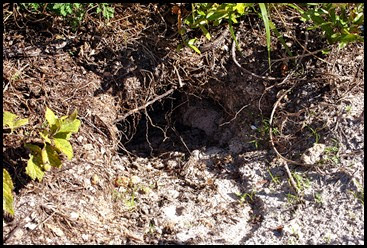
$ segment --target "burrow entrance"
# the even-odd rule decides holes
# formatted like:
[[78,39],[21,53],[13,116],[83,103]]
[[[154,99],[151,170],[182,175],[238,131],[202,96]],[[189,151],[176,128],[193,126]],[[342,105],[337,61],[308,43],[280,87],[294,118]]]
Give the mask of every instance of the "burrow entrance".
[[130,133],[134,133],[129,137],[123,135],[120,141],[129,152],[141,157],[158,156],[163,153],[175,151],[187,153],[197,149],[213,146],[223,147],[227,143],[220,139],[219,130],[219,123],[223,122],[225,114],[222,108],[210,98],[200,98],[179,92],[175,92],[171,95],[160,102],[153,103],[146,111],[142,111],[140,118],[135,126],[135,128],[131,126],[134,121],[134,117],[130,117],[122,123],[126,130],[128,124],[130,129]]

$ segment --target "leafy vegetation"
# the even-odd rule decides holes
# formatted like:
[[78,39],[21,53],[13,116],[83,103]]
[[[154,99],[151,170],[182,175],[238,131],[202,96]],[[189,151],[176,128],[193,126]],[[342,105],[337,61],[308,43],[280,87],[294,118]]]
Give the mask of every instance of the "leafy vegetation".
[[248,202],[250,203],[254,201],[254,197],[256,193],[255,191],[251,191],[250,193],[240,193],[236,192],[235,195],[239,198],[238,201],[242,206],[245,203],[243,202]]
[[[14,216],[13,199],[12,191],[14,187],[12,180],[9,173],[8,172],[4,167],[3,170],[3,210],[8,213]],[[28,124],[28,119],[21,119],[17,120],[18,116],[14,114],[7,111],[4,111],[3,116],[3,128],[8,126],[11,130],[11,135],[15,129],[24,125]]]
[[3,210],[8,213],[12,215],[14,215],[13,201],[13,197],[12,192],[14,188],[12,180],[7,170],[3,168]]
[[83,20],[86,14],[93,9],[96,9],[96,13],[101,15],[107,20],[114,17],[114,8],[108,3],[48,3],[21,3],[21,8],[25,9],[33,13],[40,14],[45,14],[47,13],[52,15],[61,16],[72,24],[73,27],[77,27]]
[[[28,143],[23,145],[31,151],[30,157],[27,163],[26,174],[34,180],[37,179],[41,181],[44,175],[44,172],[50,170],[51,166],[60,168],[62,163],[61,164],[60,154],[63,153],[70,161],[73,156],[73,150],[69,141],[72,133],[77,133],[80,126],[80,120],[77,119],[77,113],[76,109],[70,116],[64,116],[59,118],[46,106],[45,117],[48,125],[39,133],[43,141],[43,146],[41,147],[37,145]],[[6,169],[3,169],[3,208],[7,213],[14,215],[12,191],[14,187],[10,175]],[[28,119],[23,119],[15,120],[18,118],[15,114],[5,111],[3,115],[3,127],[6,126],[10,127],[12,131],[16,128],[28,123]]]
[[70,116],[65,116],[58,118],[47,106],[46,109],[45,118],[48,124],[48,126],[39,133],[44,142],[42,148],[33,144],[28,144],[24,145],[32,152],[26,168],[26,173],[34,180],[37,178],[40,182],[42,179],[45,171],[50,170],[51,166],[59,168],[61,167],[61,161],[58,154],[63,153],[70,161],[73,156],[73,150],[69,140],[72,133],[77,133],[80,126],[80,120],[76,119],[77,115],[76,109]]
[[[286,50],[289,56],[293,56],[290,50],[286,44],[281,33],[277,29],[275,25],[271,20],[271,10],[288,6],[298,11],[301,15],[301,20],[313,25],[307,29],[311,30],[320,28],[322,30],[330,44],[338,43],[340,48],[345,47],[348,43],[357,41],[363,42],[364,38],[361,33],[364,23],[364,3],[320,3],[294,4],[246,3],[192,3],[192,13],[184,19],[184,23],[188,28],[193,29],[199,28],[209,41],[211,37],[209,30],[211,25],[217,26],[227,21],[231,34],[238,46],[232,25],[238,23],[239,18],[252,12],[257,13],[264,23],[267,46],[269,67],[270,66],[271,38],[271,32],[274,32],[277,38]],[[188,41],[184,41],[187,46],[199,53],[201,52],[194,43],[199,39],[193,38]],[[186,33],[188,29],[179,25],[179,33],[182,35]]]
[[309,30],[321,28],[329,43],[339,43],[339,47],[341,48],[345,47],[348,43],[358,41],[363,42],[364,38],[361,34],[361,28],[364,24],[364,3],[325,3],[321,4],[317,3],[308,3],[302,8],[296,8],[302,15],[302,21],[309,21],[314,25],[308,28]]
[[359,201],[360,201],[363,206],[364,204],[364,188],[363,184],[359,182],[355,179],[353,179],[354,184],[357,186],[357,190],[356,191],[352,191],[353,196]]

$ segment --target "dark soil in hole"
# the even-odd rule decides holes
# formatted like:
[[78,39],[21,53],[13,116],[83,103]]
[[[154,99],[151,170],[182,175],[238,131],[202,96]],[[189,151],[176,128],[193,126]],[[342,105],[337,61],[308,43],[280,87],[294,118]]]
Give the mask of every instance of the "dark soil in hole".
[[213,146],[219,146],[218,123],[224,119],[219,117],[224,113],[220,113],[220,108],[212,99],[201,99],[181,93],[176,92],[170,98],[165,100],[161,103],[154,103],[145,114],[143,114],[136,128],[136,132],[131,140],[126,143],[126,138],[122,138],[121,142],[129,152],[143,157],[152,156],[158,156],[164,153],[177,151],[190,154],[192,150]]

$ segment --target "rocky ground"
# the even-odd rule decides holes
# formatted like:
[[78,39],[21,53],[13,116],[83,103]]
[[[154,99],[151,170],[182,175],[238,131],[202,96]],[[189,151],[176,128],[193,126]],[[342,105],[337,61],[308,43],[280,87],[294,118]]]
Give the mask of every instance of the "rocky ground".
[[[350,44],[342,50],[332,44],[329,54],[311,52],[329,47],[319,32],[311,31],[306,36],[306,26],[301,22],[288,23],[287,39],[295,55],[302,55],[288,61],[288,69],[284,69],[285,53],[276,39],[272,40],[272,71],[268,71],[266,41],[262,27],[251,14],[235,26],[241,50],[233,52],[230,34],[218,45],[199,55],[188,48],[175,50],[181,42],[169,5],[135,4],[117,8],[115,17],[108,24],[92,16],[76,32],[58,19],[46,19],[40,22],[26,15],[14,21],[10,9],[4,7],[3,58],[3,110],[10,111],[30,120],[30,124],[18,130],[14,135],[3,133],[3,165],[12,176],[15,186],[15,216],[3,219],[3,244],[364,244],[364,44]],[[60,116],[76,110],[82,123],[79,133],[73,135],[74,157],[72,161],[64,160],[61,169],[52,168],[41,182],[30,180],[24,170],[29,155],[20,138],[25,136],[33,142],[32,127],[42,124],[46,105]],[[212,30],[213,37],[220,37],[227,27],[223,26]],[[298,189],[298,194],[290,182],[286,170],[288,166]],[[275,23],[282,28],[282,23],[274,18]],[[287,159],[280,158],[273,148]]]

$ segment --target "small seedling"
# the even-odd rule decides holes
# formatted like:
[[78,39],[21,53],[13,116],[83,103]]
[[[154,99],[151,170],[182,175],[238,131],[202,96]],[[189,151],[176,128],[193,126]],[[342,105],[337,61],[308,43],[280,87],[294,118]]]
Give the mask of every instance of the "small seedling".
[[277,185],[281,183],[280,182],[279,176],[274,176],[268,168],[268,172],[271,178],[273,183]]
[[112,7],[110,3],[50,3],[21,3],[20,7],[29,11],[36,14],[44,15],[45,13],[54,15],[61,16],[66,20],[70,22],[73,27],[76,28],[83,21],[86,14],[92,9],[96,9],[96,14],[101,14],[104,18],[108,20],[114,16],[114,7]]
[[253,143],[256,149],[258,149],[259,145],[259,144],[258,140],[254,139],[256,140],[252,140],[247,143]]
[[321,194],[316,192],[314,195],[314,199],[316,203],[322,204],[323,202],[322,195]]
[[133,191],[131,195],[130,199],[126,200],[125,203],[125,204],[128,208],[130,210],[134,209],[136,207],[135,196],[135,192]]
[[238,198],[239,196],[239,200],[238,200],[241,205],[243,205],[244,202],[246,202],[250,203],[254,201],[254,197],[256,192],[254,191],[253,191],[249,193],[242,193],[244,194],[239,193],[235,193]]
[[317,130],[312,128],[313,127],[307,126],[310,130],[314,136],[315,138],[315,143],[318,143],[320,138],[320,136],[317,132]]
[[[59,118],[46,106],[45,117],[47,123],[39,134],[43,142],[43,147],[33,144],[24,144],[31,152],[25,171],[27,175],[31,177],[33,180],[37,179],[41,181],[45,172],[51,169],[51,166],[59,168],[61,167],[61,163],[60,154],[63,153],[70,161],[73,156],[73,150],[69,140],[72,134],[78,132],[80,125],[80,120],[77,119],[77,113],[76,109],[70,116],[64,116]],[[12,191],[13,187],[12,179],[7,171],[3,168],[3,207],[4,211],[14,216]],[[3,114],[3,127],[9,127],[12,133],[16,127],[17,128],[28,123],[28,119],[21,119],[17,120],[18,116],[6,111]]]
[[333,146],[327,147],[324,149],[325,157],[327,161],[331,161],[332,163],[336,164],[340,163],[340,159],[338,155],[339,151],[339,144],[338,140],[334,139],[332,139],[332,140],[334,144]]
[[153,222],[151,221],[149,224],[148,233],[153,234],[155,233],[156,228]]
[[330,233],[325,236],[323,238],[326,243],[326,244],[330,244],[331,240],[331,237]]
[[292,175],[296,183],[297,188],[301,191],[303,191],[308,188],[310,187],[310,183],[309,179],[306,178],[299,174],[295,172],[293,173],[292,174]]
[[291,194],[292,193],[289,193],[286,195],[288,203],[291,204],[295,204],[299,202],[300,200],[299,196]]
[[61,163],[60,154],[65,154],[68,160],[73,159],[73,149],[69,141],[72,134],[78,132],[80,125],[80,120],[77,119],[77,113],[76,109],[70,116],[57,117],[52,110],[46,107],[45,118],[47,122],[47,128],[43,129],[39,134],[43,141],[43,147],[39,147],[38,145],[30,144],[25,144],[25,147],[31,151],[30,158],[28,161],[26,169],[26,174],[30,176],[34,180],[37,178],[40,182],[44,175],[44,171],[48,171],[53,167],[61,168]]
[[349,115],[351,113],[352,107],[351,105],[347,105],[345,108],[345,110]]
[[353,181],[357,187],[357,190],[356,191],[352,191],[353,196],[364,205],[364,189],[363,185],[358,182],[358,181],[353,178]]

